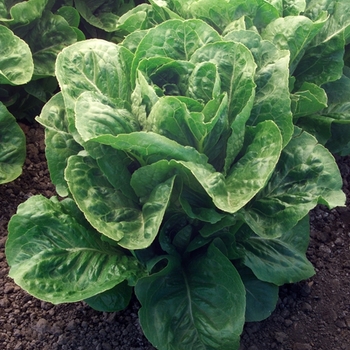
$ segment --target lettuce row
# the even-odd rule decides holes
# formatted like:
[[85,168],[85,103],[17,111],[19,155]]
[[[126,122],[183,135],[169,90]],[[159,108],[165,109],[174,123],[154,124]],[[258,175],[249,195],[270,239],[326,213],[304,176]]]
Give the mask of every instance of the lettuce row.
[[[140,320],[145,334],[155,347],[162,349],[237,349],[244,322],[261,320],[270,315],[277,301],[278,286],[308,278],[315,272],[305,255],[309,238],[308,212],[319,203],[332,207],[345,203],[340,173],[331,154],[313,135],[293,124],[293,111],[308,110],[299,101],[311,100],[316,113],[326,92],[313,81],[290,77],[291,64],[300,58],[296,43],[284,45],[268,36],[271,17],[265,18],[263,9],[274,7],[267,2],[238,2],[225,23],[224,7],[217,6],[213,13],[208,1],[187,2],[176,1],[168,8],[165,1],[152,1],[152,9],[169,17],[159,25],[130,33],[120,45],[97,39],[78,42],[64,49],[58,54],[55,71],[61,90],[47,102],[37,120],[46,128],[46,153],[52,179],[60,196],[68,198],[61,201],[34,196],[20,206],[10,222],[6,253],[10,268],[10,276],[23,288],[37,297],[55,303],[85,300],[100,309],[107,310],[104,299],[115,299],[111,311],[124,307],[130,297],[130,288],[135,286],[135,292],[141,303]],[[312,14],[317,17],[303,21],[305,32],[311,37],[326,21],[324,13]],[[294,15],[303,10],[289,1],[289,7],[275,8],[276,21],[284,14]],[[290,85],[299,86],[305,91],[297,101]],[[198,19],[181,19],[174,13],[180,10]],[[256,23],[247,15],[256,14]],[[207,24],[209,15],[216,15]]]
[[[304,1],[286,0],[275,1],[265,0],[250,0],[246,1],[228,0],[221,0],[214,2],[206,0],[153,0],[153,2],[178,14],[185,18],[200,18],[216,28],[219,32],[247,45],[253,52],[257,52],[261,39],[272,42],[279,50],[289,50],[290,89],[294,124],[313,134],[319,141],[334,153],[345,155],[349,154],[349,146],[350,118],[348,109],[349,83],[349,65],[345,58],[347,46],[350,42],[350,21],[347,15],[349,8],[348,0],[330,1],[322,1],[308,0]],[[260,62],[261,58],[255,56],[256,61]]]

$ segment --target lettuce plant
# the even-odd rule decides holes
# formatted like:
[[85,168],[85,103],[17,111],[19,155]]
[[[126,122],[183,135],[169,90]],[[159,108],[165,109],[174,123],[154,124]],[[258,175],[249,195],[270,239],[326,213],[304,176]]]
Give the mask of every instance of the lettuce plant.
[[[291,51],[249,30],[221,32],[201,19],[180,19],[172,9],[162,10],[163,2],[153,3],[155,13],[162,13],[168,19],[153,28],[135,31],[118,44],[98,39],[78,42],[62,50],[56,60],[56,74],[61,90],[46,104],[37,120],[46,127],[46,153],[53,183],[62,199],[33,196],[20,206],[10,222],[6,251],[11,276],[17,284],[38,298],[55,303],[84,301],[99,310],[114,311],[124,308],[129,302],[133,289],[141,304],[140,321],[146,337],[158,349],[238,349],[244,322],[262,320],[270,315],[277,302],[279,286],[313,276],[314,270],[305,255],[309,239],[308,212],[319,203],[331,208],[345,203],[340,173],[330,152],[309,133],[294,125],[290,88],[290,69]],[[253,41],[253,46],[236,39],[245,31]]]

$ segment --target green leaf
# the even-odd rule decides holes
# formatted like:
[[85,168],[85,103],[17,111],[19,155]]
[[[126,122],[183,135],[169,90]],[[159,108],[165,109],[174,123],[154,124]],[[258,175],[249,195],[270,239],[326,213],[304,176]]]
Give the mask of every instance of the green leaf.
[[238,273],[231,263],[213,244],[205,254],[193,258],[185,264],[181,264],[175,257],[167,257],[168,265],[161,271],[139,280],[135,288],[136,294],[142,306],[139,312],[140,321],[145,334],[154,346],[160,349],[230,349],[234,350],[239,348],[239,338],[243,328],[245,308],[245,290]]
[[312,18],[316,16],[322,16],[321,11],[327,11],[330,15],[323,28],[314,39],[302,60],[295,71],[295,75],[300,82],[308,81],[320,85],[339,79],[342,74],[344,63],[343,59],[344,55],[344,47],[350,40],[350,21],[347,15],[349,8],[349,3],[345,0],[337,1],[325,1],[314,3],[314,1],[308,1],[306,14]]
[[80,16],[79,13],[74,7],[70,6],[62,6],[57,10],[56,14],[61,16],[62,17],[68,22],[69,26],[74,27],[79,27],[80,20]]
[[132,287],[128,286],[125,280],[111,289],[105,291],[94,296],[84,300],[89,306],[98,311],[105,312],[117,312],[122,310],[126,308],[130,301],[132,294]]
[[83,149],[73,138],[68,129],[68,122],[66,117],[64,101],[61,92],[55,95],[46,103],[41,112],[40,116],[35,119],[40,123],[45,126],[45,142],[46,146],[45,153],[52,183],[56,186],[56,190],[59,195],[63,197],[67,196],[69,192],[67,183],[64,177],[64,172],[67,165],[68,159],[71,155],[76,155]]
[[[156,173],[140,188],[144,188],[152,187],[153,181],[163,181],[171,176],[175,173],[179,175],[186,185],[198,192],[204,189],[207,194],[211,197],[216,207],[226,212],[234,213],[246,205],[265,185],[269,179],[276,165],[280,155],[281,149],[281,135],[277,126],[271,121],[267,121],[260,124],[255,128],[251,130],[250,134],[253,140],[247,149],[244,155],[232,168],[226,179],[221,172],[216,172],[214,168],[206,163],[198,162],[194,159],[188,159],[172,157],[171,161],[161,160],[155,162],[147,167],[143,167],[137,170],[138,175],[145,171],[145,178],[147,172]],[[165,150],[163,146],[161,150]]]
[[337,206],[343,206],[345,202],[345,195],[342,191],[342,179],[338,168],[333,157],[326,148],[319,144],[313,136],[296,128],[293,138],[283,150],[281,156],[269,182],[250,204],[241,210],[245,220],[255,233],[262,237],[277,237],[294,226],[312,209],[319,203],[326,205],[330,208]]
[[21,85],[26,83],[31,80],[33,74],[34,68],[33,60],[31,51],[27,43],[14,34],[11,30],[4,26],[0,25],[0,50],[1,54],[0,59],[0,83],[2,84]]
[[[306,81],[315,84],[319,86],[323,84],[337,80],[341,77],[344,64],[343,60],[345,43],[343,36],[333,36],[326,42],[310,48],[305,54],[303,58],[296,68],[294,74],[300,84]],[[325,71],[324,67],[328,67]]]
[[296,66],[305,52],[312,39],[317,35],[325,24],[327,18],[321,18],[319,21],[313,22],[308,17],[300,16],[290,16],[277,19],[268,25],[262,32],[262,38],[271,42],[277,46],[281,50],[290,50],[290,68],[292,74]]
[[257,6],[256,0],[216,0],[215,2],[208,0],[168,0],[167,2],[170,9],[179,14],[185,18],[200,18],[208,23],[219,31],[223,31],[227,25],[228,25],[233,21],[243,16],[254,12]]
[[187,146],[183,146],[176,142],[171,140],[164,136],[151,132],[145,132],[141,131],[127,134],[120,134],[115,136],[111,135],[101,135],[91,140],[104,144],[109,145],[116,149],[124,151],[128,153],[135,159],[139,161],[143,165],[152,163],[162,159],[174,159],[186,161],[190,161],[201,164],[206,163],[208,157],[198,152],[194,148]]
[[58,15],[55,15],[48,11],[44,11],[42,16],[29,30],[27,29],[22,37],[29,45],[33,54],[34,66],[34,74],[36,77],[55,76],[55,63],[57,55],[63,48],[69,46],[77,41],[77,36],[75,30],[71,28],[66,20],[62,17]]
[[141,60],[151,57],[168,57],[177,60],[189,61],[194,52],[199,48],[208,43],[222,40],[219,34],[210,26],[200,20],[186,20],[173,19],[165,22],[148,31],[139,44],[135,53],[135,57],[132,65],[131,76],[131,81],[135,81],[137,67]]
[[294,283],[311,277],[315,272],[313,266],[307,259],[305,255],[309,240],[309,221],[307,215],[292,229],[281,232],[279,237],[269,239],[257,236],[249,228],[245,227],[246,231],[238,234],[243,236],[242,240],[237,240],[238,247],[243,251],[244,255],[242,260],[243,264],[250,268],[258,279],[270,283],[280,286],[286,283]]
[[221,86],[220,77],[217,65],[210,61],[208,62],[203,62],[196,64],[192,72],[188,82],[188,92],[189,96],[193,98],[204,102],[205,103],[219,96],[221,92]]
[[119,18],[123,14],[134,7],[134,1],[127,0],[125,1],[94,0],[75,0],[75,6],[83,18],[89,23],[95,27],[100,28],[108,32],[112,32],[116,30]]
[[253,52],[255,55],[255,60],[258,64],[257,72],[255,76],[256,92],[253,109],[247,125],[255,125],[260,122],[266,120],[273,120],[280,128],[283,138],[283,146],[287,145],[293,134],[293,129],[292,116],[290,108],[291,102],[289,88],[289,51],[285,50],[281,51],[268,41],[262,40]]
[[131,199],[125,196],[120,189],[115,189],[98,167],[92,158],[85,156],[70,156],[65,173],[65,177],[73,197],[79,207],[84,213],[87,219],[97,230],[118,243],[121,246],[128,249],[139,249],[148,247],[153,241],[157,234],[169,201],[174,179],[170,179],[162,183],[160,183],[151,191],[141,207]]
[[101,240],[100,235],[84,219],[72,200],[67,199],[59,203],[57,199],[50,200],[40,196],[34,196],[19,206],[17,214],[12,217],[9,224],[9,235],[6,245],[6,254],[10,269],[10,275],[18,285],[36,297],[55,304],[59,303],[74,302],[88,298],[105,291],[126,280],[132,285],[145,273],[135,258]]
[[86,91],[80,95],[76,102],[75,107],[76,128],[84,141],[88,141],[101,135],[109,134],[110,135],[117,135],[121,133],[129,133],[140,130],[140,128],[136,119],[127,109],[120,107],[112,100],[101,99],[101,95],[94,92],[90,92]]
[[283,3],[283,17],[290,16],[297,16],[304,12],[306,8],[306,0],[284,0]]
[[246,268],[239,268],[238,271],[241,277],[246,290],[246,305],[245,322],[258,322],[263,320],[270,316],[274,310],[276,306],[278,299],[278,295],[279,289],[276,285],[262,281],[255,276],[250,269]]
[[[12,1],[8,2],[7,6],[9,7],[10,18],[1,18],[0,21],[7,21],[10,25],[12,29],[27,25],[40,18],[44,10],[49,2],[49,0],[37,0],[19,1],[15,0],[17,1]],[[11,6],[14,2],[15,4]]]
[[22,168],[26,155],[26,142],[24,133],[17,123],[16,120],[3,104],[0,101],[0,184],[2,184],[10,182],[17,178],[22,172]]
[[95,39],[91,39],[73,44],[66,48],[58,55],[56,65],[56,73],[61,89],[64,100],[69,127],[70,132],[79,144],[82,142],[80,135],[76,132],[75,123],[75,104],[80,95],[86,91],[95,92],[103,101],[103,96],[111,100],[122,100],[130,102],[131,91],[128,73],[130,69],[130,64],[133,56],[131,52],[125,48],[106,41]]
[[250,98],[255,87],[254,78],[256,66],[254,59],[250,51],[242,44],[228,41],[230,42],[216,42],[205,45],[197,50],[189,61],[196,64],[204,62],[211,62],[216,65],[220,79],[221,92],[226,92],[228,96],[229,110],[229,123],[243,110]]
[[[251,200],[265,185],[269,179],[276,165],[281,153],[282,147],[282,140],[280,131],[273,121],[266,121],[259,124],[254,128],[250,130],[251,141],[244,154],[231,168],[226,179],[228,195],[228,203],[222,203],[219,208],[232,213],[241,208]],[[225,210],[225,207],[230,209]]]
[[296,121],[300,117],[304,117],[308,115],[311,115],[327,107],[328,98],[326,93],[324,89],[314,84],[304,82],[298,91],[291,95],[292,102],[291,109],[292,107],[293,119]]

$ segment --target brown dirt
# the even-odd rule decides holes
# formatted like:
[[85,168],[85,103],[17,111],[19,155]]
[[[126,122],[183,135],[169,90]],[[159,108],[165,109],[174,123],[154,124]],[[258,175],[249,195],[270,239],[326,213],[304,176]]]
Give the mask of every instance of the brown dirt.
[[[0,187],[0,349],[9,350],[90,350],[135,349],[149,350],[154,349],[143,336],[137,317],[138,304],[136,300],[124,311],[110,314],[94,311],[84,303],[66,304],[56,306],[33,298],[17,286],[7,277],[8,271],[4,250],[7,233],[7,223],[19,204],[31,196],[40,193],[48,197],[55,194],[54,188],[50,181],[44,154],[43,129],[37,125],[29,126],[21,125],[27,136],[27,158],[22,176],[13,182]],[[267,320],[246,325],[242,337],[241,350],[350,350],[350,169],[350,156],[337,159],[344,181],[344,190],[348,197],[347,207],[330,210],[318,206],[311,214],[311,240],[307,255],[316,268],[316,275],[310,279],[296,284],[283,286],[280,290],[280,296],[276,310]]]

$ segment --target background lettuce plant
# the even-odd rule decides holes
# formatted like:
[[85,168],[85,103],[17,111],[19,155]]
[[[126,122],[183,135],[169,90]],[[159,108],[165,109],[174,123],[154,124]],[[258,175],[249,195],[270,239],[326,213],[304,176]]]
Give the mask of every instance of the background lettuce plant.
[[[290,54],[289,65],[290,85],[293,119],[294,123],[317,137],[318,141],[335,153],[343,155],[349,154],[349,145],[350,119],[348,106],[349,96],[349,81],[348,62],[344,58],[346,47],[350,42],[350,20],[347,14],[349,10],[349,3],[345,0],[334,1],[330,0],[319,1],[309,0],[281,0],[277,1],[265,0],[231,1],[221,0],[214,2],[204,0],[189,1],[181,0],[153,0],[160,6],[164,6],[186,18],[199,18],[207,22],[223,34],[228,36],[233,40],[241,42],[251,49],[253,54],[259,50],[261,40],[272,42],[279,50],[288,50]],[[258,63],[260,57],[254,57]]]
[[[278,301],[278,286],[308,278],[315,272],[305,255],[309,239],[308,212],[319,203],[331,208],[345,203],[340,174],[332,155],[312,134],[296,125],[296,111],[303,115],[308,100],[313,114],[326,108],[326,90],[311,80],[291,76],[291,68],[299,51],[291,44],[263,35],[270,24],[282,18],[299,17],[316,32],[331,17],[319,12],[311,19],[300,15],[302,3],[280,2],[282,7],[273,12],[270,2],[217,2],[216,7],[207,1],[181,2],[153,1],[149,6],[160,25],[141,27],[118,44],[99,39],[80,41],[64,49],[58,54],[55,72],[61,90],[47,102],[37,120],[46,127],[46,153],[53,183],[62,199],[33,196],[20,206],[10,222],[6,251],[11,276],[17,284],[38,298],[56,303],[84,300],[98,310],[115,311],[126,307],[134,290],[142,306],[139,313],[141,325],[147,338],[159,349],[238,349],[244,322],[261,320],[269,316]],[[179,15],[199,18],[184,20]]]
[[[2,121],[13,124],[12,128],[4,127],[0,128],[1,140],[2,160],[6,167],[2,169],[2,181],[7,182],[14,180],[14,174],[20,175],[20,160],[24,161],[25,152],[24,145],[24,135],[20,133],[13,119],[8,117],[9,113],[19,120],[32,123],[35,116],[39,114],[43,106],[58,90],[58,86],[55,76],[55,63],[57,55],[62,49],[78,41],[84,40],[88,37],[99,37],[114,41],[120,41],[124,36],[138,29],[148,28],[161,21],[166,14],[166,10],[156,11],[148,4],[137,6],[133,1],[127,2],[94,1],[95,12],[91,2],[81,1],[65,1],[43,0],[15,1],[0,0],[0,91],[1,115]],[[8,133],[13,129],[13,140],[12,144],[7,143]],[[16,172],[10,172],[7,167],[10,163],[16,165]],[[13,147],[19,147],[13,154]],[[19,144],[19,134],[22,139]]]

